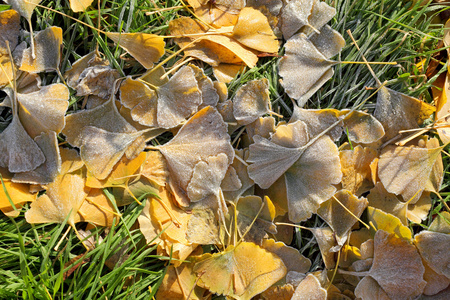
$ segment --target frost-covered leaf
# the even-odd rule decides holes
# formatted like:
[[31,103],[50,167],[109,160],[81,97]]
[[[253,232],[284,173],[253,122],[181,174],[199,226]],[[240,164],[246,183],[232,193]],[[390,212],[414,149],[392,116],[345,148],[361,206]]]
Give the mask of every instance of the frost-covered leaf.
[[322,287],[317,277],[312,274],[308,274],[305,279],[302,280],[296,289],[292,298],[292,300],[323,300],[327,299],[327,290]]
[[448,254],[448,250],[450,246],[450,235],[444,233],[427,231],[423,231],[415,235],[414,242],[419,251],[421,256],[428,264],[433,270],[439,274],[443,275],[450,279],[450,258]]
[[11,9],[0,12],[0,56],[7,55],[9,53],[7,44],[5,43],[8,42],[10,48],[12,52],[18,44],[18,40],[20,28],[20,16],[15,10]]
[[370,164],[377,156],[377,151],[368,147],[362,147],[358,145],[352,150],[341,150],[339,153],[341,166],[341,170],[343,174],[342,181],[342,187],[357,195],[365,192],[373,186],[372,182]]
[[269,95],[269,84],[267,79],[265,78],[259,80],[254,80],[250,81],[241,87],[236,93],[236,95],[233,100],[233,112],[234,116],[238,123],[242,125],[246,125],[253,122],[263,115],[269,112],[269,104],[270,100]]

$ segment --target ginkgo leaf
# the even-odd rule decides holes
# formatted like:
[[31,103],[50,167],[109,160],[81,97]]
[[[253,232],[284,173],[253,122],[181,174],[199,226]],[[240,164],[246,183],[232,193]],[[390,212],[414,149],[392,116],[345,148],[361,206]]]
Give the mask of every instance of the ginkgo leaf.
[[[248,156],[248,151],[242,150],[235,150],[235,157],[230,167],[235,173],[238,178],[240,185],[238,188],[231,191],[226,187],[227,182],[226,181],[227,175],[222,182],[221,188],[224,194],[224,198],[228,200],[233,201],[237,199],[241,196],[250,188],[254,186],[254,182],[249,176],[247,170],[247,165],[243,163]],[[241,159],[236,158],[238,155]]]
[[310,31],[314,30],[312,28],[314,28],[317,30],[321,30],[323,26],[327,23],[334,17],[336,13],[336,9],[327,4],[325,1],[315,0],[313,0],[313,8],[311,14],[309,18],[309,23],[313,27],[308,31]]
[[31,73],[37,73],[58,70],[61,58],[62,34],[62,29],[59,27],[53,26],[45,29],[45,30],[38,32],[34,38],[35,42],[35,48],[36,58],[33,58],[33,52],[32,48],[28,48],[18,55],[20,56],[19,70],[25,71]]
[[253,122],[263,115],[270,112],[269,105],[270,101],[269,94],[269,84],[267,79],[265,78],[259,80],[254,80],[250,81],[241,87],[236,93],[236,95],[233,100],[233,113],[235,118],[240,125],[246,125]]
[[144,237],[145,237],[146,243],[150,245],[154,244],[162,242],[161,241],[160,237],[159,239],[160,234],[158,231],[159,225],[157,221],[150,215],[150,201],[146,201],[145,205],[139,216],[137,220],[139,224],[139,229]]
[[30,23],[31,17],[35,8],[41,1],[42,0],[31,0],[27,1],[23,0],[7,0],[6,2],[15,10],[20,13],[20,15],[27,19]]
[[313,234],[319,246],[320,252],[326,268],[330,269],[334,268],[336,264],[335,255],[336,249],[340,249],[337,244],[336,240],[334,237],[334,233],[332,229],[328,227],[322,227],[318,228],[308,228]]
[[450,246],[450,235],[445,233],[435,232],[425,230],[415,235],[414,239],[414,243],[419,251],[419,252],[422,257],[433,270],[437,273],[445,276],[450,279],[450,259],[448,254],[448,250]]
[[43,185],[51,183],[60,172],[61,170],[61,160],[59,151],[57,135],[52,131],[47,133],[43,132],[38,136],[34,140],[38,146],[39,146],[45,157],[45,162],[41,165],[33,170],[27,172],[17,173],[13,176],[13,181],[16,182],[34,184],[39,184]]
[[329,25],[325,25],[320,29],[320,33],[313,34],[310,38],[311,43],[312,42],[319,52],[323,54],[326,58],[330,58],[340,53],[341,49],[345,46],[345,41],[341,34],[335,30],[330,27]]
[[291,167],[304,152],[297,148],[305,145],[309,137],[305,123],[298,121],[287,125],[278,126],[277,131],[279,134],[275,136],[277,143],[259,136],[253,136],[255,143],[249,146],[250,154],[246,162],[252,163],[248,168],[249,177],[263,189],[267,189]]
[[109,66],[109,62],[107,60],[103,60],[99,55],[98,51],[92,51],[74,62],[70,69],[64,72],[64,77],[68,86],[76,90],[78,84],[81,79],[81,75],[89,68],[97,66]]
[[235,246],[228,246],[226,250],[222,252],[214,254],[205,254],[198,258],[192,270],[198,274],[203,274],[197,284],[208,289],[212,292],[217,294],[230,296],[236,299],[247,300],[260,293],[285,276],[286,272],[286,268],[280,258],[252,243],[246,242],[242,242]]
[[236,218],[238,238],[249,242],[253,242],[261,246],[264,239],[269,238],[267,233],[276,234],[276,226],[272,223],[275,216],[275,208],[268,197],[260,198],[262,197],[251,195],[239,198],[236,204],[236,215],[232,209],[230,213],[233,217],[232,223]]
[[373,300],[391,300],[384,290],[379,285],[376,280],[369,276],[366,276],[359,282],[355,289],[355,296],[356,296],[362,299]]
[[184,121],[190,116],[197,111],[197,109],[202,102],[202,94],[197,83],[193,69],[188,66],[184,66],[165,84],[157,89],[158,98],[157,103],[157,120],[160,127],[165,128],[172,128],[177,126]]
[[383,137],[383,141],[387,141],[397,136],[400,130],[413,129],[417,128],[435,111],[434,107],[420,100],[392,90],[384,87],[383,87],[378,91],[376,107],[374,113],[374,117],[381,122],[385,130],[385,136]]
[[[18,44],[18,40],[20,29],[20,16],[15,10],[11,9],[0,12],[0,56],[7,55],[9,54],[8,47],[9,47],[12,52]],[[10,44],[7,46],[6,41]]]
[[265,291],[261,294],[262,298],[265,300],[291,300],[292,297],[294,293],[294,287],[290,284],[286,284],[282,285],[275,285],[270,287]]
[[308,219],[312,214],[316,212],[320,204],[331,197],[335,193],[336,189],[332,184],[338,184],[342,178],[340,167],[339,155],[337,147],[328,136],[324,135],[307,148],[305,150],[300,157],[285,173],[290,220],[296,223]]
[[301,273],[305,273],[308,272],[311,266],[311,261],[300,253],[297,249],[288,246],[282,242],[277,242],[272,239],[264,239],[261,247],[274,254],[281,258],[283,262],[287,269],[287,272],[293,271]]
[[424,279],[427,283],[427,285],[425,286],[423,294],[426,295],[434,295],[447,288],[450,284],[450,279],[443,275],[437,273],[428,265],[426,261],[423,260],[422,262],[425,268]]
[[197,277],[192,270],[192,264],[184,263],[176,268],[173,266],[169,266],[155,296],[155,300],[163,300],[167,299],[176,300],[185,300],[189,294],[189,299],[198,300],[203,299],[204,289],[196,285],[196,281]]
[[391,193],[387,192],[381,182],[378,182],[373,189],[371,189],[369,194],[367,198],[371,207],[377,208],[385,212],[395,216],[405,225],[408,225],[407,220],[407,209],[408,203],[400,201],[397,196]]
[[[243,62],[250,67],[254,67],[258,59],[257,55],[251,50],[245,47],[232,38],[230,37],[218,34],[211,34],[198,37],[187,38],[177,38],[176,41],[180,47],[185,47],[195,39],[196,43],[185,50],[185,55],[195,57],[213,66],[217,66],[221,63],[230,64],[239,64]],[[171,21],[169,24],[169,29],[172,34],[176,36],[182,36],[188,34],[194,34],[205,33],[208,31],[206,27],[199,22],[187,17],[183,17]]]
[[240,11],[238,20],[233,29],[231,36],[242,44],[252,49],[263,52],[272,53],[278,53],[279,43],[270,26],[266,17],[259,11],[250,7],[245,7]]
[[373,186],[371,178],[371,173],[370,164],[377,156],[377,151],[369,147],[362,147],[358,145],[352,150],[342,150],[339,152],[342,175],[343,174],[341,183],[343,188],[348,190],[356,195],[360,195],[363,193],[368,191]]
[[69,89],[63,84],[53,84],[51,85],[42,87],[38,92],[23,94],[17,94],[17,99],[19,106],[19,117],[23,126],[30,136],[30,137],[34,138],[43,133],[56,132],[58,135],[65,126],[65,114],[69,104]]
[[[181,188],[186,190],[191,179],[196,164],[206,159],[211,156],[216,156],[223,152],[229,158],[224,173],[233,160],[234,156],[234,151],[230,143],[230,138],[227,132],[227,127],[222,118],[215,108],[209,107],[204,108],[198,112],[184,124],[172,140],[158,148],[166,159],[172,176],[175,178],[176,182]],[[188,154],[194,152],[196,156]]]
[[82,137],[80,149],[80,155],[88,170],[97,178],[101,180],[105,179],[111,172],[114,166],[125,153],[128,147],[138,138],[142,135],[141,131],[137,132],[127,133],[110,132],[100,128],[92,126],[84,126],[82,133]]
[[296,289],[292,298],[294,300],[323,300],[327,299],[327,290],[322,287],[317,277],[311,274],[308,274],[305,279],[302,280]]
[[114,101],[106,101],[104,104],[93,109],[83,110],[66,116],[66,125],[62,132],[66,137],[67,142],[74,147],[81,147],[82,131],[85,126],[94,126],[110,132],[125,133],[135,132],[135,128],[130,125],[119,113],[115,104]]
[[[304,105],[311,95],[315,93],[320,87],[324,83],[332,76],[333,72],[331,68],[338,62],[330,60],[320,53],[311,41],[302,32],[290,38],[285,45],[285,56],[280,60],[279,67],[279,75],[283,77],[282,84],[286,92],[291,98],[295,99],[300,107]],[[297,82],[302,82],[301,86]]]
[[[338,117],[339,111],[332,109],[304,109],[294,105],[293,113],[289,122],[290,123],[295,122],[299,120],[303,121],[307,126],[308,132],[311,137],[316,136],[334,124],[339,120]],[[341,137],[343,129],[342,123],[328,130],[327,135],[329,135],[333,141],[337,141]]]
[[397,238],[401,238],[407,240],[412,240],[412,234],[410,229],[404,225],[402,223],[399,218],[393,215],[386,213],[379,209],[369,206],[367,209],[367,214],[369,222],[372,222],[378,233],[381,229],[385,232],[394,234]]
[[[426,191],[432,192],[436,194],[438,194],[441,188],[441,186],[443,182],[444,170],[442,156],[440,152],[432,169],[430,176],[424,189]],[[426,141],[426,147],[429,149],[437,148],[440,146],[439,141],[437,138],[432,138]]]
[[119,72],[108,65],[98,64],[93,65],[83,70],[83,71],[79,76],[75,86],[71,86],[77,91],[77,96],[95,95],[99,97],[104,99],[108,99],[114,92],[115,82],[120,76]]
[[443,211],[438,214],[430,225],[428,229],[429,230],[434,232],[438,232],[450,234],[450,213],[445,211]]
[[258,135],[264,138],[265,138],[269,139],[270,137],[276,130],[275,124],[276,122],[275,118],[271,116],[267,116],[265,117],[260,117],[253,122],[247,125],[246,127],[246,131],[249,138],[250,142],[254,142],[253,137],[253,136]]
[[30,193],[29,186],[25,184],[12,182],[10,178],[12,176],[4,169],[0,169],[0,173],[2,177],[0,183],[0,208],[3,212],[12,210],[12,204],[16,207],[20,206],[20,204],[28,202],[33,202],[37,197],[37,193]]
[[198,244],[203,245],[216,244],[214,245],[222,244],[220,231],[219,222],[218,218],[212,209],[197,209],[192,211],[192,214],[188,222],[186,233],[186,238],[189,242]]
[[163,186],[167,184],[168,179],[169,175],[169,172],[166,161],[162,154],[158,151],[148,151],[147,155],[145,160],[141,166],[140,174],[152,182],[153,182],[159,186]]
[[[3,68],[0,68],[0,88],[2,88],[10,83],[10,79],[13,78],[12,64],[12,60],[9,56],[5,55],[0,55],[0,66]],[[7,97],[1,104],[0,102],[0,106],[11,106],[8,101],[9,97]]]
[[[227,9],[223,10],[218,8],[218,7],[207,1],[201,0],[186,0],[193,9],[195,14],[203,21],[216,27],[228,26],[232,26],[236,23],[238,16],[238,11],[234,10]],[[240,0],[234,2],[244,2]],[[218,2],[220,1],[215,1],[215,4]]]
[[213,67],[213,71],[214,75],[219,82],[224,83],[230,83],[236,76],[238,74],[241,72],[245,69],[245,65],[241,64],[229,64],[221,63],[218,65]]
[[20,122],[18,116],[14,116],[12,121],[4,131],[0,135],[0,167],[7,167],[9,171],[13,173],[18,172],[27,172],[35,169],[45,161],[45,157],[42,151],[32,138],[29,136]]
[[154,63],[158,61],[165,52],[165,46],[164,39],[158,35],[143,33],[123,33],[107,32],[106,35],[122,48],[128,52],[132,56],[147,69],[152,68]]
[[210,195],[218,195],[221,183],[225,175],[229,164],[228,157],[225,153],[220,153],[216,156],[211,156],[206,158],[206,160],[198,162],[194,167],[191,179],[187,188],[188,197],[193,202],[199,201]]
[[86,179],[86,186],[99,189],[107,187],[122,186],[126,186],[128,182],[134,179],[133,175],[136,173],[144,162],[148,154],[142,151],[137,157],[131,160],[123,156],[118,163],[114,166],[111,172],[106,179],[100,180],[95,177],[90,173],[87,174]]
[[73,12],[82,12],[84,11],[92,4],[93,0],[70,0],[70,7]]
[[375,142],[379,140],[384,136],[385,132],[381,123],[370,114],[360,111],[352,111],[344,109],[345,110],[340,111],[339,115],[344,117],[343,120],[344,127],[349,139],[353,142],[360,144],[370,144]]
[[378,161],[378,175],[380,179],[387,191],[402,196],[404,201],[408,201],[413,204],[419,199],[427,183],[434,165],[442,150],[441,147],[429,149],[417,147],[404,147],[388,146],[383,149]]
[[52,183],[47,186],[47,193],[41,196],[31,205],[29,210],[25,213],[25,217],[28,223],[62,223],[67,217],[67,223],[73,227],[80,221],[80,216],[78,215],[78,211],[87,195],[88,191],[85,186],[85,180],[78,174],[60,174]]
[[219,95],[216,89],[212,80],[207,76],[205,74],[202,68],[200,68],[192,64],[187,65],[192,69],[200,91],[202,95],[202,103],[200,109],[206,106],[216,106],[219,100]]
[[407,241],[397,237],[382,230],[378,230],[375,235],[374,244],[374,257],[372,267],[368,273],[381,287],[391,299],[411,299],[418,296],[422,293],[426,283],[423,279],[424,269],[420,256],[416,248]]
[[91,189],[85,200],[82,204],[78,211],[78,215],[80,216],[80,222],[88,222],[100,226],[110,227],[114,222],[114,217],[116,217],[116,223],[117,223],[119,214],[115,213],[115,208],[109,199],[105,195],[101,189]]
[[131,115],[132,119],[142,125],[153,127],[158,126],[157,117],[157,95],[155,91],[150,88],[144,83],[138,80],[128,78],[121,84],[120,91],[120,98],[123,105],[131,110]]
[[313,5],[313,0],[303,0],[299,1],[291,1],[286,4],[283,8],[281,15],[281,30],[283,34],[283,37],[287,40],[295,34],[304,26],[309,24],[308,18],[311,13]]
[[[367,199],[363,197],[358,198],[350,192],[346,190],[339,190],[332,198],[321,204],[320,208],[317,210],[317,214],[332,228],[335,234],[338,244],[342,246],[347,239],[348,234],[354,224],[358,221],[355,216],[359,218],[362,214],[368,203]],[[349,212],[353,213],[353,217]]]

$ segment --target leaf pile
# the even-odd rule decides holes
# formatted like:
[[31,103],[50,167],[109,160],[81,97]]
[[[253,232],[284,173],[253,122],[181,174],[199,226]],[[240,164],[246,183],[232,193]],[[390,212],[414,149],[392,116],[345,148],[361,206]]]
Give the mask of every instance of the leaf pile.
[[[350,109],[306,109],[304,104],[334,75],[333,66],[341,63],[336,57],[345,45],[344,38],[327,24],[337,13],[333,7],[319,0],[265,1],[211,1],[187,0],[189,16],[182,16],[169,22],[170,37],[147,33],[107,32],[106,37],[132,57],[127,59],[146,69],[142,75],[124,77],[97,49],[80,58],[61,74],[62,29],[55,26],[30,34],[28,40],[20,26],[20,15],[31,23],[34,4],[9,0],[12,9],[0,12],[0,86],[7,96],[0,105],[10,121],[0,134],[1,210],[10,217],[18,216],[23,207],[28,223],[66,223],[72,227],[88,251],[95,247],[78,230],[98,226],[111,227],[121,221],[121,208],[135,202],[143,209],[136,223],[148,243],[139,247],[156,246],[156,254],[170,258],[156,299],[206,299],[214,293],[236,299],[250,299],[258,295],[264,299],[412,299],[420,296],[447,295],[450,278],[447,250],[450,246],[449,213],[440,211],[429,228],[416,226],[429,217],[435,195],[439,196],[444,174],[442,154],[448,141],[447,77],[435,106],[385,87],[377,78],[375,110],[371,112],[354,107]],[[255,67],[261,56],[277,57],[283,41],[284,51],[278,63],[278,78],[292,102],[292,116],[286,118],[273,111],[269,80],[265,78],[250,80],[228,96],[228,89],[245,69]],[[324,270],[311,269],[312,261],[291,246],[294,226],[311,234],[320,249]],[[73,12],[84,12],[92,1],[70,1]],[[55,72],[59,77],[51,84],[43,83],[40,76],[44,72]],[[320,218],[325,226],[305,226],[314,216]],[[181,53],[185,56],[170,68],[168,62]],[[175,43],[179,48],[165,52],[168,43]],[[125,255],[132,243],[123,245],[120,251]],[[82,106],[76,111],[71,108],[77,101]],[[439,139],[428,133],[436,129]],[[107,261],[114,267],[120,260]]]

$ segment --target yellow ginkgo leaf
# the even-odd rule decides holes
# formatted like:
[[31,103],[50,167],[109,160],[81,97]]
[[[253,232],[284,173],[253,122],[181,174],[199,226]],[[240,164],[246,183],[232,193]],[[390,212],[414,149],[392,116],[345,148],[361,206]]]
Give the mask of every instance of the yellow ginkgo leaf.
[[[392,233],[398,238],[409,240],[413,239],[412,238],[412,234],[410,229],[404,225],[402,223],[399,218],[398,218],[393,215],[386,213],[379,209],[368,206],[367,210],[367,214],[369,222],[371,222],[377,231],[382,230],[388,233]],[[375,230],[372,227],[371,230]]]
[[92,4],[93,0],[70,0],[70,8],[71,8],[73,12],[81,12],[86,11],[87,8]]
[[33,50],[30,48],[25,49],[21,55],[21,61],[19,69],[30,73],[38,73],[48,71],[54,71],[58,70],[61,58],[62,34],[62,29],[59,27],[53,26],[45,29],[45,30],[38,32],[34,38],[35,42],[35,48],[36,58],[33,57]]
[[358,145],[352,150],[342,150],[339,152],[342,174],[343,172],[342,183],[342,187],[350,191],[356,195],[360,195],[363,193],[368,191],[373,186],[372,181],[372,176],[370,167],[370,163],[377,157],[377,151],[369,147],[362,147]]
[[12,205],[19,208],[21,203],[32,202],[37,198],[37,193],[30,193],[29,186],[28,184],[15,183],[11,181],[9,171],[8,173],[6,169],[0,168],[0,174],[2,175],[2,179],[0,189],[0,210],[4,211],[9,211],[12,209]]
[[114,222],[114,217],[116,217],[116,224],[120,215],[115,212],[115,207],[111,202],[106,196],[101,189],[91,189],[86,197],[86,199],[82,204],[78,211],[78,215],[80,216],[80,222],[88,222],[100,226],[110,227]]
[[279,48],[279,43],[270,26],[266,17],[260,11],[250,7],[245,7],[240,11],[238,20],[233,29],[231,36],[242,44],[250,48],[261,52],[272,53],[277,53]]
[[121,33],[109,32],[105,34],[123,49],[124,49],[140,63],[147,69],[152,68],[154,63],[158,61],[165,52],[165,46],[164,39],[161,37],[153,34],[139,33]]
[[230,296],[236,299],[247,300],[260,293],[285,276],[286,272],[286,268],[280,258],[253,243],[246,242],[242,242],[235,246],[229,246],[225,251],[214,254],[205,254],[198,258],[192,270],[197,274],[202,274],[198,282],[199,286],[207,288],[212,292],[222,295]]
[[276,242],[275,240],[271,239],[264,239],[261,247],[274,254],[281,258],[283,262],[286,267],[288,272],[292,271],[300,273],[304,273],[308,272],[311,266],[311,261],[307,258],[301,254],[300,254],[298,250],[292,247],[286,246],[286,244],[280,241]]
[[[195,14],[203,21],[215,27],[230,26],[234,25],[237,21],[238,16],[238,12],[245,4],[234,9],[225,8],[225,10],[217,7],[218,2],[224,2],[222,1],[215,1],[215,6],[208,1],[202,0],[186,0],[193,9]],[[239,0],[235,3],[241,3],[242,5],[243,0]]]
[[39,197],[31,206],[29,210],[25,213],[25,217],[28,223],[62,223],[67,217],[67,222],[70,226],[74,227],[76,223],[81,220],[80,215],[77,213],[86,197],[89,189],[85,187],[85,179],[78,174],[60,174],[52,183],[47,186],[47,193]]

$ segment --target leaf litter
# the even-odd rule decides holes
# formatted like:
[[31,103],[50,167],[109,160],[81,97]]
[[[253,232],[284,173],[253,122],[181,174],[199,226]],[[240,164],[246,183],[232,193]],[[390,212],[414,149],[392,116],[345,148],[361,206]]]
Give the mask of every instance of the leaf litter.
[[[266,299],[354,299],[411,299],[424,295],[431,296],[444,292],[450,282],[446,251],[449,246],[448,213],[441,211],[427,230],[410,230],[429,216],[433,203],[432,194],[439,195],[444,171],[441,155],[449,137],[443,129],[436,129],[442,141],[423,135],[428,129],[410,137],[405,134],[426,124],[434,112],[435,124],[446,125],[447,89],[442,91],[435,106],[385,87],[377,78],[377,98],[374,111],[303,108],[309,99],[334,73],[333,68],[340,60],[332,60],[345,45],[344,38],[327,24],[335,15],[335,9],[320,0],[274,1],[210,1],[188,0],[193,17],[180,17],[169,22],[171,37],[141,32],[130,33],[110,32],[104,34],[147,70],[143,75],[124,77],[96,50],[73,62],[71,68],[61,75],[62,31],[60,27],[48,27],[26,39],[20,33],[19,14],[31,22],[32,13],[39,2],[8,1],[14,10],[0,12],[0,85],[7,96],[0,105],[11,113],[11,121],[0,134],[1,211],[9,216],[17,216],[23,208],[28,223],[68,223],[83,240],[80,222],[95,226],[111,227],[121,219],[119,207],[135,202],[144,208],[136,223],[149,245],[156,245],[156,254],[172,257],[155,299],[205,299],[214,293],[235,299],[250,299],[259,294]],[[281,85],[292,101],[293,115],[288,119],[272,111],[273,96],[268,78],[249,79],[229,96],[227,84],[242,70],[256,66],[260,55],[277,56],[283,36],[285,51],[278,64]],[[317,243],[325,270],[311,269],[312,262],[289,244],[292,239],[292,227],[312,232],[311,242]],[[168,59],[182,53],[188,59],[168,71],[164,69]],[[37,74],[56,71],[59,83],[43,83]],[[72,10],[77,13],[88,9],[92,1],[71,3]],[[326,225],[313,227],[304,226],[313,215],[320,217]],[[179,45],[180,51],[165,53],[168,39]],[[73,96],[85,103],[76,111],[71,108]],[[210,65],[216,81],[210,76],[203,63]]]

